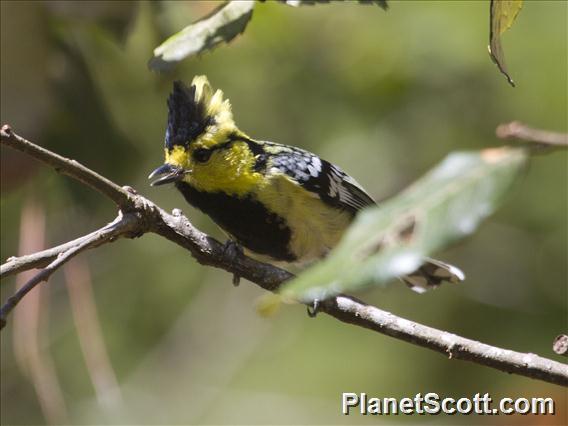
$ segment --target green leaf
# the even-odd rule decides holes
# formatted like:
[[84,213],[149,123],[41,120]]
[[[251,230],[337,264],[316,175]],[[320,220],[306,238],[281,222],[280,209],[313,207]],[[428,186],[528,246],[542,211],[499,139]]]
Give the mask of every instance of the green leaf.
[[499,69],[502,74],[504,74],[511,86],[515,87],[515,84],[509,74],[505,62],[504,55],[501,44],[500,36],[511,27],[523,5],[523,0],[491,0],[490,7],[490,37],[489,52],[490,56]]
[[[342,0],[278,0],[288,5],[296,7],[306,5],[312,5],[324,3],[329,3],[332,1],[344,1]],[[387,11],[388,7],[387,0],[357,0],[361,4],[376,4],[383,9]]]
[[186,27],[168,39],[154,50],[154,55],[149,62],[149,67],[154,70],[161,71],[167,70],[180,61],[189,56],[198,54],[214,48],[222,42],[228,43],[244,31],[252,16],[255,3],[253,0],[234,0],[223,4],[207,16]]
[[424,258],[473,232],[482,220],[493,212],[517,176],[526,161],[527,155],[524,149],[504,147],[474,152],[462,152],[449,155],[444,161],[401,194],[379,206],[361,212],[338,245],[327,258],[304,272],[281,289],[281,298],[308,302],[315,299],[323,299],[342,292],[355,290],[371,285],[384,285],[393,278],[413,272],[418,268]]

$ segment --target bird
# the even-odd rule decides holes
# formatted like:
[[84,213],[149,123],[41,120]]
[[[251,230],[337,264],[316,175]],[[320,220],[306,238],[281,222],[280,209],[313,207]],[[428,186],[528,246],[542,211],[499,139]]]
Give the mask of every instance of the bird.
[[[189,86],[178,80],[173,83],[173,89],[167,101],[168,115],[165,136],[165,162],[148,175],[152,186],[173,184],[189,204],[206,214],[228,235],[227,245],[256,259],[290,270],[300,270],[324,258],[337,244],[358,213],[367,207],[376,206],[376,202],[358,182],[339,167],[306,150],[294,146],[254,139],[239,129],[235,123],[230,102],[220,90],[213,90],[206,76],[195,76]],[[455,266],[426,257],[423,264],[414,272],[399,278],[412,289],[420,293],[438,286],[445,281],[456,283],[465,279],[463,272]]]

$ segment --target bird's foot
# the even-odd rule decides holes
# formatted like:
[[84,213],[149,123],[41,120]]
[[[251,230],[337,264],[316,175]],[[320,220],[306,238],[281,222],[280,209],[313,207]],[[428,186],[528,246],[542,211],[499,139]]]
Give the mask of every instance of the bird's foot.
[[[225,242],[224,248],[224,253],[226,257],[228,257],[231,262],[233,262],[244,254],[242,247],[238,243],[230,239]],[[232,282],[235,287],[239,286],[241,276],[235,273],[233,275]]]
[[312,303],[308,305],[307,306],[307,313],[310,318],[312,318],[316,317],[320,310],[321,306],[321,301],[318,299],[314,299]]

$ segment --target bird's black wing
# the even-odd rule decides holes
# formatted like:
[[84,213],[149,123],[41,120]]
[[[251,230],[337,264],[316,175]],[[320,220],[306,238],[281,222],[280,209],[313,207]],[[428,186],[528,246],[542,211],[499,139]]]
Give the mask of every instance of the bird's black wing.
[[334,207],[349,211],[354,214],[358,211],[368,206],[375,205],[375,202],[355,180],[344,172],[338,167],[320,158],[313,153],[293,147],[267,143],[264,148],[270,155],[270,167],[275,168],[288,176],[307,190],[317,195],[326,203]]

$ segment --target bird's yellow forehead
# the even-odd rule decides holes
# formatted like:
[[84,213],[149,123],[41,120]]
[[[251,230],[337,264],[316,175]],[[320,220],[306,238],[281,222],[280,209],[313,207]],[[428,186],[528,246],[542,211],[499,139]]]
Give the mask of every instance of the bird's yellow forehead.
[[185,168],[189,165],[189,151],[182,146],[178,145],[171,149],[172,150],[165,149],[165,157],[166,163],[174,165]]

